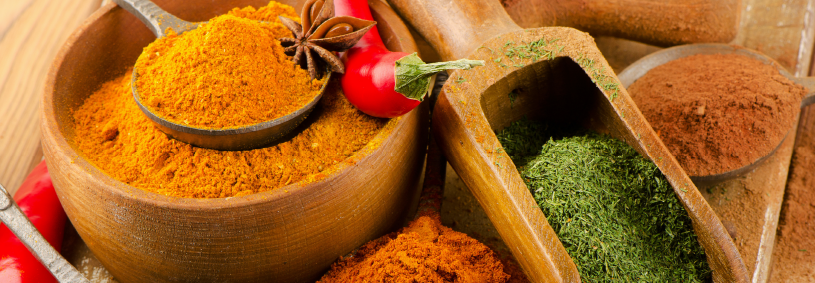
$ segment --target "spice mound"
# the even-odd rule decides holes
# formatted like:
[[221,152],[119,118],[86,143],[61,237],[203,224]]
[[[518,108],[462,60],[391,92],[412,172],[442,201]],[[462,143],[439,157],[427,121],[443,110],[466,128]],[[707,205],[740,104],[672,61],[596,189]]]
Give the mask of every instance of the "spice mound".
[[709,282],[711,274],[704,251],[698,242],[689,217],[668,182],[653,163],[640,156],[632,147],[611,137],[593,132],[575,134],[567,130],[553,128],[546,124],[521,119],[496,134],[501,144],[518,169],[528,188],[575,264],[584,282]]
[[[345,99],[340,91],[327,91],[316,107],[310,119],[304,122],[308,127],[289,140],[269,147],[246,151],[220,151],[195,147],[169,138],[154,125],[140,110],[130,94],[130,73],[105,84],[73,112],[75,133],[73,140],[76,147],[94,165],[113,178],[144,190],[170,196],[190,198],[219,198],[245,195],[274,189],[297,182],[318,180],[333,171],[343,162],[353,162],[352,155],[373,141],[388,120],[371,117],[357,110]],[[339,85],[330,87],[339,89]]]
[[367,243],[360,248],[355,255],[343,258],[332,265],[331,269],[319,282],[325,283],[334,282],[500,282],[507,282],[511,277],[504,272],[504,267],[494,252],[478,241],[442,225],[438,213],[428,213],[419,217],[397,233],[392,233]]
[[794,124],[805,90],[780,74],[776,68],[746,56],[731,54],[696,55],[678,59],[652,69],[628,88],[638,107],[686,172],[692,176],[704,176],[724,173],[745,166],[770,153],[785,137]]
[[779,222],[776,246],[773,253],[772,272],[769,282],[815,282],[815,269],[813,265],[815,261],[815,192],[815,179],[812,174],[815,170],[815,131],[812,127],[812,116],[808,116],[803,123],[800,139],[800,143],[796,145]]
[[[307,72],[299,67],[284,54],[284,49],[276,37],[291,36],[291,32],[276,19],[268,24],[227,14],[212,19],[198,28],[180,35],[169,33],[166,37],[160,38],[145,48],[136,63],[138,93],[143,105],[162,118],[183,125],[213,129],[241,127],[272,120],[291,113],[311,102],[319,92],[325,80],[311,80]],[[233,14],[251,14],[249,10],[233,10]],[[285,11],[284,15],[294,17],[293,10]]]

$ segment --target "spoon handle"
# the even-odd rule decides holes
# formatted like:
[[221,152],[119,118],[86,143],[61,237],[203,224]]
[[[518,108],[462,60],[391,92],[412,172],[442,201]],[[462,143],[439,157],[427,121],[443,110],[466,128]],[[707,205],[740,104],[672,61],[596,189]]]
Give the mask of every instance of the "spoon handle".
[[167,12],[151,1],[149,0],[114,0],[112,1],[138,18],[159,38],[166,36],[166,29],[171,28],[178,34],[194,29],[198,26],[198,23],[187,22]]
[[85,277],[54,249],[32,224],[29,220],[23,213],[3,186],[0,184],[0,219],[11,231],[32,253],[41,263],[47,267],[59,282],[89,282]]

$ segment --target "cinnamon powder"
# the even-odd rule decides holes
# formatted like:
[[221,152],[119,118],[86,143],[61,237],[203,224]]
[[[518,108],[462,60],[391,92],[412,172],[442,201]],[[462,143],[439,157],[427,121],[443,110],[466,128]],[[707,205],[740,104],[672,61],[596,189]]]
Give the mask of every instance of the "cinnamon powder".
[[815,282],[815,173],[815,120],[815,115],[803,119],[802,125],[806,125],[799,128],[800,137],[795,149],[778,227],[777,242],[773,255],[770,282]]
[[719,174],[745,166],[770,153],[784,138],[793,125],[805,90],[780,74],[776,68],[746,56],[731,54],[715,54],[711,55],[695,55],[675,60],[652,69],[628,88],[630,93],[647,120],[689,175],[696,176]]

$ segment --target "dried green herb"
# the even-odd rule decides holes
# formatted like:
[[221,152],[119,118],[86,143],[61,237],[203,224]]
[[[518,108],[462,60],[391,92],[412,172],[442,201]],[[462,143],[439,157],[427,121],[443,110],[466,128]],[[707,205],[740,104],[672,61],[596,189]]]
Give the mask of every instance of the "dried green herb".
[[576,265],[584,282],[710,282],[711,271],[691,225],[690,219],[676,197],[670,185],[655,165],[641,156],[626,143],[601,134],[585,132],[578,136],[561,137],[563,132],[541,123],[533,122],[523,119],[497,133],[501,145],[516,165],[520,164],[519,170],[529,189]]

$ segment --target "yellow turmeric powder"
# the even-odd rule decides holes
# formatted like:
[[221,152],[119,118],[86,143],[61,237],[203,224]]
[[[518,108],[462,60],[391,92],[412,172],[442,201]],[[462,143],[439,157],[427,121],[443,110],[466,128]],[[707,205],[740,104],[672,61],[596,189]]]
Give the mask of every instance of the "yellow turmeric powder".
[[178,35],[171,32],[165,37],[156,40],[144,49],[136,64],[138,75],[136,83],[140,100],[156,115],[179,124],[205,128],[227,128],[251,125],[271,120],[289,114],[311,102],[318,93],[325,80],[310,80],[308,73],[284,55],[284,49],[276,38],[292,36],[290,31],[276,18],[266,19],[272,12],[281,12],[288,17],[295,17],[294,9],[282,9],[283,4],[273,3],[256,17],[262,17],[270,22],[262,23],[258,20],[240,18],[234,15],[254,15],[253,9],[234,10],[229,14],[216,17],[194,30]]
[[269,190],[306,180],[318,180],[333,171],[342,162],[364,147],[378,134],[388,120],[371,117],[355,109],[343,96],[337,83],[330,85],[311,117],[303,123],[308,127],[289,140],[269,147],[247,151],[220,151],[195,147],[169,138],[162,132],[142,113],[133,99],[130,90],[130,73],[106,83],[86,100],[73,114],[75,125],[74,144],[90,162],[115,179],[144,190],[170,196],[190,198],[219,198],[245,195]]
[[[300,22],[299,14],[295,11],[293,7],[288,5],[272,1],[266,6],[256,9],[250,6],[242,8],[234,8],[227,13],[227,14],[242,18],[275,23],[280,23],[278,16],[285,16],[292,19],[297,22]],[[286,28],[281,29],[275,28],[276,31],[281,31],[281,34],[275,38],[287,36],[288,37],[292,36],[291,32]]]
[[[389,120],[370,117],[357,110],[345,99],[336,83],[328,84],[326,92],[311,115],[290,139],[269,147],[247,151],[220,151],[200,148],[169,138],[154,125],[140,110],[132,97],[130,80],[131,72],[106,83],[73,112],[75,134],[73,140],[76,147],[90,162],[115,179],[144,190],[170,196],[189,198],[217,198],[239,196],[276,189],[290,184],[318,180],[358,158],[355,154],[373,141],[375,136],[386,126]],[[256,10],[251,7],[229,11],[234,16],[272,21],[280,14],[296,18],[292,7],[272,2],[267,6]],[[297,76],[304,78],[309,77],[304,73]],[[283,28],[278,30],[289,33],[288,29]]]

